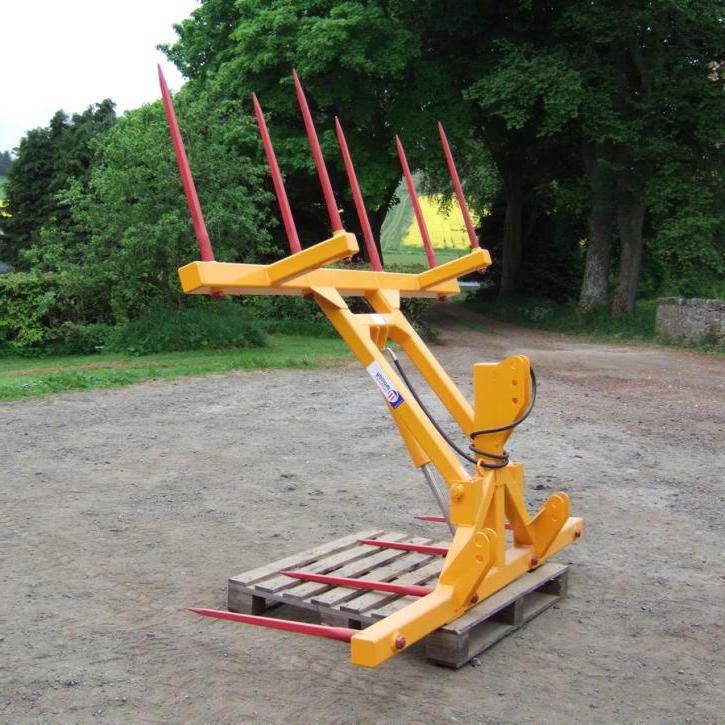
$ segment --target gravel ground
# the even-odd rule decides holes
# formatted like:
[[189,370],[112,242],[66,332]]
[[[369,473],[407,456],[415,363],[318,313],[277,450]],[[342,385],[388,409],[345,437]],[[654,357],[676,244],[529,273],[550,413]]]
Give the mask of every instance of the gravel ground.
[[540,381],[536,412],[511,438],[514,457],[526,463],[527,494],[531,510],[557,489],[570,493],[572,514],[585,517],[586,536],[556,557],[571,564],[569,597],[484,654],[479,665],[451,671],[427,664],[418,645],[374,671],[352,668],[345,644],[198,618],[184,611],[186,606],[224,607],[227,576],[360,529],[377,527],[436,537],[442,529],[412,520],[410,514],[435,510],[421,477],[409,464],[376,388],[355,364],[337,370],[253,372],[146,384],[110,391],[82,392],[2,405],[0,430],[0,722],[238,723],[538,722],[722,722],[725,710],[725,485],[724,480],[725,364],[723,358],[665,348],[594,344],[491,322],[453,308],[444,308],[445,330],[437,355],[469,395],[472,363],[523,351],[531,357]]

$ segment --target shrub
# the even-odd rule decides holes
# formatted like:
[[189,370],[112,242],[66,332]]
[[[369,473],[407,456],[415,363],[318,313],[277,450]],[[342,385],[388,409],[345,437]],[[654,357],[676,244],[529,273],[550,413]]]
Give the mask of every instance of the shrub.
[[78,284],[68,275],[31,272],[20,272],[0,275],[0,347],[5,353],[33,356],[92,352],[104,344],[110,330],[109,326],[103,323],[87,324],[86,309],[79,299]]
[[105,348],[110,337],[113,333],[113,326],[103,323],[80,324],[67,322],[46,332],[46,342],[42,350],[43,354],[61,355],[90,354],[98,352]]
[[137,319],[115,329],[109,342],[110,349],[137,355],[198,349],[246,348],[266,346],[265,331],[259,322],[251,318],[243,307],[230,301],[211,306],[174,310],[156,306],[151,308]]
[[605,306],[584,313],[578,310],[575,303],[558,303],[551,300],[527,297],[509,297],[502,299],[487,299],[483,293],[475,293],[467,298],[467,303],[478,311],[501,321],[568,334],[588,335],[608,339],[654,339],[657,300],[638,300],[632,315],[622,316],[613,316]]
[[[314,337],[336,337],[337,333],[314,301],[295,296],[283,296],[271,297],[262,296],[246,298],[242,304],[254,317],[258,318],[266,331],[271,334],[284,334]],[[436,338],[436,331],[425,321],[424,316],[432,301],[426,298],[401,298],[401,309],[418,333],[426,339]],[[356,313],[371,311],[364,298],[352,297],[346,300],[351,310]],[[408,271],[409,268],[401,268],[392,265],[390,271]]]

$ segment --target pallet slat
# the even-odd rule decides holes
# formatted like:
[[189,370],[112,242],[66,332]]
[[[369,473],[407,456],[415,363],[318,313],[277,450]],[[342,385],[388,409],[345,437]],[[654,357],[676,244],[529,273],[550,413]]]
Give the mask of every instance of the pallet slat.
[[275,574],[284,569],[304,566],[322,557],[350,547],[357,546],[358,538],[379,538],[383,531],[378,529],[356,533],[291,556],[267,565],[261,566],[252,570],[238,575],[230,579],[241,585],[246,586]]
[[[376,615],[378,609],[395,601],[401,601],[399,608],[410,602],[415,601],[415,597],[403,597],[383,592],[368,592],[342,605],[341,610],[348,612],[364,615],[371,621],[380,617]],[[421,557],[419,564],[406,573],[395,579],[396,583],[405,584],[434,584],[441,570],[444,560],[438,556],[413,554],[410,556]]]
[[[341,551],[320,557],[316,561],[304,566],[294,568],[301,568],[316,573],[329,573],[347,564],[369,557],[376,549],[368,550],[357,544]],[[320,584],[296,580],[279,573],[291,567],[285,567],[276,572],[274,576],[257,583],[256,587],[262,592],[273,593],[284,590],[285,595],[292,595],[305,599],[307,590],[319,590]],[[406,538],[405,533],[396,532],[391,534],[397,540],[402,540]]]
[[[396,550],[372,550],[364,551],[364,547],[359,546],[360,550],[357,555],[339,564],[331,565],[327,564],[327,559],[320,563],[320,571],[316,571],[312,566],[305,569],[317,573],[322,573],[353,578],[363,576],[380,564],[387,563],[401,556],[402,551]],[[299,585],[284,592],[285,599],[309,599],[317,605],[316,597],[323,597],[326,592],[338,590],[342,590],[343,588],[317,582],[297,580],[291,580],[287,577],[288,581],[295,581]],[[407,538],[405,534],[393,534],[397,540],[403,540]]]
[[[342,576],[357,577],[379,581],[384,581],[395,578],[410,570],[415,563],[410,561],[408,552],[397,550],[386,550],[387,556],[379,558],[376,565],[358,573],[338,573]],[[338,586],[325,593],[313,598],[314,604],[334,607],[339,606],[343,603],[360,594],[362,590]],[[407,539],[407,543],[422,544],[428,544],[432,541],[427,538],[416,537],[412,539]],[[393,551],[399,555],[394,556]]]
[[452,668],[459,668],[503,638],[515,631],[552,605],[566,594],[568,566],[548,562],[537,569],[524,575],[506,587],[469,610],[459,618],[426,637],[426,656],[430,661]]

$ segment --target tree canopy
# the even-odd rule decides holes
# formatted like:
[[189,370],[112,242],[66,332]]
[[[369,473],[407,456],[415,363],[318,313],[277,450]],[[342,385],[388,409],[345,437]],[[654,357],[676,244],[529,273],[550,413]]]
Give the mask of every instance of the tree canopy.
[[[394,198],[399,172],[393,149],[394,133],[403,135],[414,165],[426,172],[431,186],[447,191],[435,139],[435,120],[443,120],[456,144],[471,197],[481,210],[488,204],[501,221],[488,224],[503,295],[533,284],[546,294],[579,297],[584,309],[611,301],[615,312],[631,311],[643,267],[647,289],[668,288],[691,293],[699,283],[714,284],[722,272],[723,205],[722,192],[723,86],[718,64],[722,51],[724,4],[708,0],[617,3],[607,6],[576,3],[533,4],[526,0],[503,3],[464,0],[451,7],[431,1],[279,0],[207,0],[178,27],[179,41],[165,51],[196,87],[211,87],[246,103],[251,91],[257,90],[271,116],[272,130],[288,175],[291,198],[307,229],[319,239],[319,219],[324,219],[316,188],[303,180],[312,170],[289,79],[289,67],[296,66],[312,99],[337,189],[345,189],[331,129],[331,116],[338,115],[347,123],[364,192],[379,223]],[[552,268],[544,281],[533,272],[548,260]]]
[[[35,269],[68,275],[87,288],[87,297],[113,321],[133,319],[153,301],[176,306],[182,296],[178,285],[177,268],[195,257],[196,245],[160,100],[124,115],[98,143],[96,161],[85,184],[75,177],[57,197],[57,203],[69,215],[67,220],[47,224],[24,258]],[[242,113],[237,102],[211,97],[206,93],[181,93],[176,98],[177,113],[183,126],[207,224],[219,261],[257,261],[271,252],[266,213],[272,196],[264,190],[255,132],[251,119]]]
[[[251,92],[256,91],[264,108],[304,246],[323,240],[330,231],[290,76],[294,66],[303,80],[347,229],[359,231],[333,128],[335,115],[343,122],[376,236],[399,188],[400,172],[393,139],[400,133],[412,166],[428,191],[449,205],[451,189],[436,131],[436,121],[444,123],[480,228],[481,242],[493,252],[496,293],[539,295],[560,301],[577,300],[583,310],[609,305],[614,314],[630,313],[638,294],[724,295],[725,291],[725,189],[722,176],[725,139],[723,40],[725,6],[721,0],[639,0],[609,3],[461,0],[453,5],[427,0],[205,0],[177,27],[178,41],[163,50],[189,80],[175,101],[210,234],[220,259],[253,261],[278,257],[286,247],[252,113]],[[1,220],[0,259],[53,280],[50,296],[74,299],[79,321],[110,322],[135,318],[149,303],[181,304],[175,268],[195,255],[193,237],[160,103],[150,104],[116,119],[113,102],[106,100],[70,117],[59,110],[45,127],[27,132],[8,173],[6,215]]]
[[3,151],[0,155],[0,176],[6,176],[10,169],[13,160],[10,151]]
[[116,120],[113,101],[107,99],[70,118],[61,110],[55,113],[48,126],[31,130],[21,140],[16,157],[9,170],[6,191],[8,217],[3,219],[0,241],[0,258],[16,266],[23,265],[20,253],[38,240],[41,228],[52,221],[61,224],[69,221],[66,208],[59,203],[58,195],[72,178],[84,182],[88,177],[95,151],[94,141],[107,132]]

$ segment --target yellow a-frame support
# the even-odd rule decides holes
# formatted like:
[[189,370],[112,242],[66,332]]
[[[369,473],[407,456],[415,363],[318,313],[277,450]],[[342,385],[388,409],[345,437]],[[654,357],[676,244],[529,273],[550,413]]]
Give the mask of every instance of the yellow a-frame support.
[[[193,262],[178,270],[184,291],[189,294],[262,295],[302,295],[314,299],[380,389],[416,467],[434,465],[447,484],[450,504],[449,517],[455,533],[437,584],[431,593],[351,637],[352,663],[373,668],[441,626],[543,562],[583,533],[583,519],[569,517],[569,498],[563,491],[550,496],[536,515],[530,518],[523,499],[523,465],[503,460],[504,445],[511,432],[510,427],[528,408],[532,394],[529,360],[523,355],[512,356],[497,364],[474,365],[475,407],[470,405],[400,311],[400,296],[439,297],[459,293],[457,277],[472,271],[486,269],[491,262],[488,252],[477,248],[468,255],[418,274],[322,268],[359,252],[354,235],[342,231],[323,242],[268,265]],[[382,351],[390,338],[404,350],[477,450],[475,471],[470,474],[445,438],[439,433]],[[343,297],[365,296],[374,313],[352,314]],[[512,530],[512,545],[506,546],[505,521]]]

